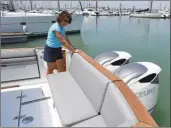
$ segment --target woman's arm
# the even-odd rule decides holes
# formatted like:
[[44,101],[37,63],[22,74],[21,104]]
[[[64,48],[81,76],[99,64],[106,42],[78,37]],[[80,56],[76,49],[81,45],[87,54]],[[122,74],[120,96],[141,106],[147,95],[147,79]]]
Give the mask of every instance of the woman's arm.
[[67,40],[70,45],[72,45],[67,35],[65,35],[65,39]]
[[72,46],[70,42],[65,39],[61,34],[60,32],[55,32],[56,37],[58,38],[60,42],[70,50],[74,52],[75,50]]

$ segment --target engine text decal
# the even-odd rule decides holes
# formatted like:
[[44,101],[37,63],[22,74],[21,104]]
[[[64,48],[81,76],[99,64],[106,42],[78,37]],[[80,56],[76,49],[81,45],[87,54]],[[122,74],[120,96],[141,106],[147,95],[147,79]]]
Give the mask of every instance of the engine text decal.
[[140,98],[143,97],[155,92],[155,87],[152,88],[138,93],[135,94]]

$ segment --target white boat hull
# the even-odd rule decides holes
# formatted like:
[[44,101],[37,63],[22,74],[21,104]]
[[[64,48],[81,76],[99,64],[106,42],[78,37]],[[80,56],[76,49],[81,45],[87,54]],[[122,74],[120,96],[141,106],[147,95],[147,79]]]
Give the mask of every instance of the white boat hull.
[[159,13],[153,13],[155,14],[151,13],[143,13],[139,14],[130,14],[130,17],[143,18],[161,18],[161,14]]
[[[26,24],[28,34],[29,33],[47,33],[49,28],[56,20],[56,16],[54,15],[48,14],[50,15],[30,16],[25,17],[24,15],[22,16],[15,16],[17,17],[7,16],[1,17],[1,30],[0,30],[2,33],[19,32],[24,32],[23,29],[23,25],[20,24],[23,22],[27,23]],[[72,19],[73,19],[71,24],[66,27],[66,31],[80,31],[82,27],[83,19],[84,21],[84,16],[82,15],[72,15]]]

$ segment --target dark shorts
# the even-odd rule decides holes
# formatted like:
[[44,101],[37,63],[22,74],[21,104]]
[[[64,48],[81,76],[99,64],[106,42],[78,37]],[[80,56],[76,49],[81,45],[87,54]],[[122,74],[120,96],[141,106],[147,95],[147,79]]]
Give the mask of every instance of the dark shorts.
[[45,44],[44,51],[44,60],[47,62],[56,62],[56,60],[61,59],[63,59],[62,50],[62,48],[61,47],[57,48],[53,48],[46,45]]

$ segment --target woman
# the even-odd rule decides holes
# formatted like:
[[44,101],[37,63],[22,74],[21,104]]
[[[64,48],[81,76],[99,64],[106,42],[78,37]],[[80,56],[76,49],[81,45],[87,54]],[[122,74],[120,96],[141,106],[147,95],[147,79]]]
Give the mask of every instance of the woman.
[[44,50],[44,59],[47,63],[47,67],[48,67],[47,71],[47,75],[50,74],[52,74],[54,69],[57,69],[59,73],[64,71],[64,61],[62,53],[62,45],[63,45],[71,51],[75,51],[67,37],[65,40],[65,33],[64,26],[65,26],[71,23],[72,19],[71,14],[70,14],[66,11],[62,11],[58,16],[55,23],[49,28],[48,34],[45,47]]

